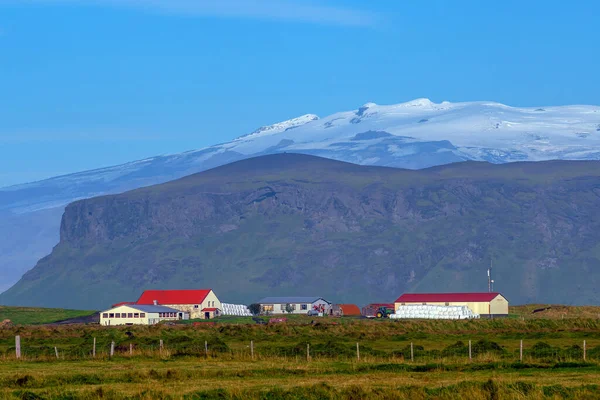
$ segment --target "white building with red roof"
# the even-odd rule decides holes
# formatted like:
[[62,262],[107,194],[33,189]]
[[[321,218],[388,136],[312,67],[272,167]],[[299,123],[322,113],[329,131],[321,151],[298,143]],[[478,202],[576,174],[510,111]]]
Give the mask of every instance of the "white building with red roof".
[[222,304],[215,294],[211,289],[202,289],[198,290],[145,290],[135,304],[140,305],[158,305],[176,309],[188,314],[193,319],[211,319],[222,314]]
[[397,311],[399,307],[410,305],[466,306],[470,308],[474,313],[483,316],[504,316],[508,315],[508,300],[501,294],[497,292],[481,292],[479,293],[406,293],[400,296],[395,302],[395,308]]

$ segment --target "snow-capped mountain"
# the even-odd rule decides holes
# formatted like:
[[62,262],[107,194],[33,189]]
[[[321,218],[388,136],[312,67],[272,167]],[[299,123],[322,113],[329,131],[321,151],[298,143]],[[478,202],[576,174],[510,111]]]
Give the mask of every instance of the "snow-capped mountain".
[[[477,160],[498,163],[529,160],[567,159],[571,160],[600,159],[600,107],[580,105],[549,107],[518,108],[492,102],[434,103],[427,99],[419,99],[394,105],[366,104],[356,110],[337,113],[323,118],[310,114],[264,127],[226,143],[180,154],[160,156],[112,167],[82,172],[0,189],[0,242],[12,243],[8,251],[0,245],[0,265],[8,266],[0,274],[0,291],[15,280],[26,269],[32,267],[39,257],[49,253],[52,245],[58,242],[58,210],[73,200],[109,193],[114,193],[163,182],[248,157],[280,152],[295,152],[316,155],[355,163],[416,169],[465,160]],[[41,238],[33,245],[28,235],[19,240],[19,233],[47,231],[53,231],[51,236]],[[9,277],[5,271],[14,271]]]

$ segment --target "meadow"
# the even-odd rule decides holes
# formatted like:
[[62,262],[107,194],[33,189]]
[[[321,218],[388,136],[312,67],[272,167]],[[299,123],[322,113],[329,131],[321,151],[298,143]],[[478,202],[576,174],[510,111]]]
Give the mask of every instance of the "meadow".
[[[508,319],[457,321],[377,321],[347,318],[290,318],[287,323],[257,324],[249,318],[224,317],[218,320],[177,325],[105,327],[91,325],[41,326],[18,326],[0,329],[0,394],[1,398],[56,399],[76,398],[145,399],[163,398],[208,399],[483,399],[581,399],[600,398],[600,318],[527,318],[516,314]],[[21,337],[22,357],[17,360],[15,354],[15,335]],[[96,356],[92,356],[94,338],[96,342]],[[520,345],[523,339],[523,355],[521,360]],[[114,355],[109,354],[114,341]],[[586,344],[585,361],[583,347],[584,340]]]

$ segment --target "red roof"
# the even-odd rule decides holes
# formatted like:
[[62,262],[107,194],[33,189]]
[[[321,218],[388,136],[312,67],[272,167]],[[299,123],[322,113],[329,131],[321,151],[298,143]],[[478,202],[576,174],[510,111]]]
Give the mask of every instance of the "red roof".
[[136,304],[140,304],[153,305],[155,300],[160,305],[192,304],[201,304],[210,292],[210,289],[206,289],[202,290],[147,290],[141,295]]
[[340,304],[338,305],[341,310],[343,315],[345,316],[358,315],[356,316],[361,315],[360,309],[356,305],[352,304]]
[[482,292],[480,293],[406,293],[400,296],[396,301],[396,303],[412,303],[435,302],[489,302],[499,295],[501,294],[497,292]]
[[115,308],[123,305],[127,305],[136,304],[135,302],[131,302],[123,301],[125,302],[120,302],[112,305],[112,308]]
[[212,312],[217,311],[217,308],[205,308],[200,311],[205,311],[209,312],[214,311]]

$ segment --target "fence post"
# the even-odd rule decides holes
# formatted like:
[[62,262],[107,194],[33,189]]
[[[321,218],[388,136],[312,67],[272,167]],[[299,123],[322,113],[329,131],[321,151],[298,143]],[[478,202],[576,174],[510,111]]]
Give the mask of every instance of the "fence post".
[[16,335],[15,338],[15,346],[16,358],[19,359],[21,358],[21,344],[20,335]]
[[469,359],[471,362],[472,358],[472,343],[470,339],[468,343],[469,347]]
[[520,362],[524,361],[523,360],[523,341],[521,338],[520,343]]
[[130,343],[130,350],[129,348],[130,352],[130,356],[134,355],[133,354],[133,345],[134,344]]
[[113,340],[111,343],[110,353],[110,357],[113,357],[114,355],[115,342]]
[[411,355],[410,353],[411,358],[411,362],[414,362],[414,348],[413,343],[412,341],[410,345],[410,349]]
[[164,343],[162,339],[160,339],[159,344],[159,349],[161,356],[164,348]]
[[360,353],[359,348],[359,344],[357,341],[356,345],[357,359],[359,362],[360,360]]
[[208,357],[208,345],[206,340],[205,343],[205,356]]
[[92,353],[94,359],[96,356],[96,339],[94,336],[93,341],[93,351]]
[[310,361],[310,345],[311,344],[307,343],[307,361]]
[[584,340],[583,343],[583,360],[586,361],[586,340]]
[[59,359],[59,355],[56,345],[55,347],[55,355],[57,359]]
[[251,356],[252,360],[254,360],[254,345],[252,340],[250,344]]

